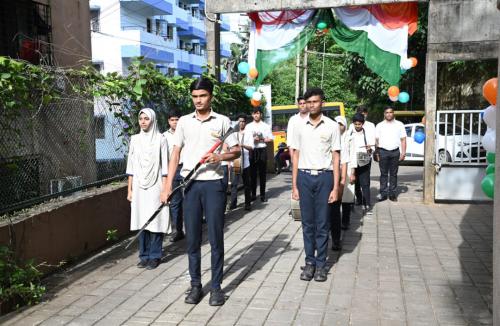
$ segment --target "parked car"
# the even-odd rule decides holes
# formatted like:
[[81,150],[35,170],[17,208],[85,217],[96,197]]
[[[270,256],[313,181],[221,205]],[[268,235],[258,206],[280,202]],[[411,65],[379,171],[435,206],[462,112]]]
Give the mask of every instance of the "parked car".
[[[436,146],[438,153],[438,163],[453,162],[472,162],[477,163],[486,161],[486,150],[482,147],[481,138],[478,134],[472,133],[464,127],[462,136],[462,126],[455,125],[454,129],[452,122],[447,124],[443,122],[439,124],[439,134],[436,135]],[[419,131],[425,133],[425,126],[421,123],[404,124],[407,136],[407,151],[405,160],[410,161],[424,161],[424,147],[425,141],[419,144],[414,140],[415,133]]]

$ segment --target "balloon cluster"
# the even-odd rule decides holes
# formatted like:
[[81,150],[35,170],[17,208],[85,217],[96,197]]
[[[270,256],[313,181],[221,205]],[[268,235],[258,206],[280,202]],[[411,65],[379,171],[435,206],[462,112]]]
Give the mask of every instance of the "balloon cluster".
[[410,100],[410,96],[407,92],[403,91],[401,92],[399,88],[396,86],[391,86],[390,88],[389,86],[388,93],[389,99],[394,102],[396,102],[398,101],[402,103],[406,103]]
[[317,32],[316,30],[317,35],[322,35],[327,34],[329,30],[328,28],[328,24],[325,22],[321,21],[316,24]]
[[409,57],[411,58],[402,59],[401,64],[401,74],[405,73],[408,70],[415,67],[418,63],[418,60],[414,57]]
[[[246,74],[248,78],[253,80],[257,78],[258,74],[258,70],[254,67],[249,67],[251,66],[247,62],[243,61],[238,64],[238,69],[239,73],[244,74]],[[262,97],[262,93],[258,92],[255,87],[248,87],[245,92],[245,94],[249,99],[250,97],[251,104],[253,107],[257,107],[261,105]]]
[[483,111],[482,118],[487,126],[486,134],[482,138],[482,146],[487,150],[487,161],[489,165],[486,169],[486,174],[481,183],[481,187],[486,196],[493,198],[494,194],[495,172],[495,157],[496,145],[495,147],[496,139],[496,109],[498,85],[498,78],[492,78],[483,85],[483,97],[489,102],[490,106]]

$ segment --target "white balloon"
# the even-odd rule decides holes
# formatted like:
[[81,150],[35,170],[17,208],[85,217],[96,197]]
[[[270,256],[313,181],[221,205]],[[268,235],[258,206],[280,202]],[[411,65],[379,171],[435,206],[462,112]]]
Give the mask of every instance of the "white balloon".
[[252,98],[253,99],[256,101],[261,101],[262,97],[262,93],[261,93],[257,91],[253,93]]
[[483,119],[487,126],[492,129],[496,129],[496,107],[494,106],[490,106],[484,110],[483,113]]
[[406,58],[401,60],[400,67],[406,70],[410,69],[412,68],[412,64],[413,64],[411,60],[408,58]]
[[485,148],[487,152],[495,152],[495,148],[496,148],[495,144],[496,140],[496,130],[494,129],[488,128],[485,134],[482,138],[482,146]]

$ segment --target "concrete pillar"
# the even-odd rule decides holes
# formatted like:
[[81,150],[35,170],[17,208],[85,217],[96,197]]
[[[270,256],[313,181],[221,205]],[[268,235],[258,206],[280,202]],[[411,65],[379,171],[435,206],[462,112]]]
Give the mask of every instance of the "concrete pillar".
[[435,171],[435,167],[433,163],[435,160],[435,138],[431,135],[435,135],[435,121],[436,117],[437,95],[437,61],[432,58],[432,50],[428,48],[426,63],[425,97],[425,120],[426,136],[424,158],[424,203],[429,204],[434,203],[435,189],[435,180],[436,176]]
[[[493,227],[493,310],[493,325],[498,326],[500,325],[500,175],[496,175],[495,180],[495,189],[496,189],[494,198]],[[500,139],[498,131],[500,128],[500,118],[498,112],[497,112],[496,127],[497,132],[496,141],[496,155],[495,168],[500,170]],[[500,77],[500,40],[498,41],[498,72],[497,77]],[[500,86],[497,95],[497,110],[500,108]],[[500,0],[497,0],[497,7],[500,11]]]
[[[206,11],[206,15],[209,19],[205,18],[206,39],[207,43],[206,47],[207,55],[207,62],[210,67],[210,71],[215,77],[219,81],[221,80],[220,75],[220,26],[219,21],[220,15],[207,12]],[[216,21],[210,21],[214,19]]]

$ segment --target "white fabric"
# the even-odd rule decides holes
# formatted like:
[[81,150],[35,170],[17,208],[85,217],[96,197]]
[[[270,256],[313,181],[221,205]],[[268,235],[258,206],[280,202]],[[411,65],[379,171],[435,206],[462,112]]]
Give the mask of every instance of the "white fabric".
[[[363,125],[363,129],[365,130],[367,145],[371,145],[373,150],[374,149],[375,141],[375,132],[376,128],[374,124],[373,123],[369,121],[365,121]],[[356,136],[355,140],[356,144],[355,148],[357,152],[366,152],[366,148],[362,148],[359,146],[365,146],[365,144],[362,132],[361,132]],[[351,135],[351,133],[356,133],[355,131],[354,124],[351,124],[348,129],[348,134]]]
[[355,188],[355,184],[350,184],[350,180],[351,170],[357,167],[357,159],[354,142],[351,136],[350,136],[346,130],[341,137],[341,164],[347,164],[347,174],[342,199],[342,203],[350,203],[354,202]]
[[[216,113],[212,110],[208,119],[202,121],[198,119],[196,112],[183,116],[179,119],[174,137],[173,145],[181,148],[183,163],[181,174],[184,178],[193,169],[203,156],[218,140],[222,136],[227,132],[231,124],[229,118],[223,115]],[[223,171],[220,162],[218,163],[206,163],[201,166],[196,174],[193,176],[194,180],[213,180],[222,179],[223,175]],[[233,133],[225,140],[229,148],[237,145],[237,140]]]
[[340,151],[340,133],[337,122],[323,115],[319,124],[313,126],[309,119],[304,123],[298,123],[296,126],[292,148],[299,150],[299,154],[298,169],[315,169],[319,170],[332,168],[332,151]]
[[394,150],[400,148],[402,138],[406,138],[406,132],[403,123],[395,119],[390,122],[385,120],[376,125],[376,137],[378,140],[378,146],[386,150]]
[[266,144],[263,140],[257,141],[253,140],[255,139],[253,138],[259,135],[263,139],[267,138],[270,139],[274,139],[274,135],[272,134],[271,127],[263,121],[257,122],[256,123],[255,121],[248,124],[245,129],[245,133],[254,141],[254,148],[266,148]]
[[140,109],[139,116],[144,113],[150,120],[150,125],[148,130],[141,130],[139,134],[135,137],[138,145],[135,150],[136,150],[138,159],[134,168],[134,178],[138,180],[138,184],[141,188],[146,189],[154,185],[157,179],[160,167],[160,144],[162,137],[158,130],[155,112],[149,108]]
[[[163,135],[167,140],[169,153],[169,160],[171,159],[172,151],[173,151],[174,135],[175,133],[171,128],[164,132]],[[182,151],[180,156],[179,163],[180,164],[184,163],[183,162],[182,157]]]
[[404,25],[403,27],[394,29],[388,29],[381,23],[366,9],[358,7],[354,8],[350,7],[340,7],[334,9],[336,16],[349,28],[355,30],[359,30],[367,32],[369,39],[378,47],[383,50],[401,56],[401,62],[407,59],[408,39],[408,25]]
[[[137,230],[142,227],[160,205],[160,195],[162,188],[162,176],[166,176],[168,172],[168,145],[165,137],[161,137],[160,143],[157,149],[161,157],[161,164],[155,174],[156,178],[151,186],[147,188],[142,188],[139,184],[139,178],[136,176],[140,169],[140,165],[143,158],[143,150],[139,136],[140,134],[132,135],[129,149],[126,173],[132,177],[131,221],[130,230]],[[170,233],[170,225],[169,210],[166,206],[160,213],[158,217],[151,222],[146,229],[151,232]]]
[[345,117],[341,116],[336,116],[334,120],[338,123],[343,125],[347,130],[347,121]]
[[[248,146],[252,148],[254,148],[254,142],[252,138],[247,134],[246,135],[244,131],[239,131],[237,136],[239,144],[242,145]],[[249,167],[250,165],[250,161],[249,157],[250,153],[249,150],[246,149],[241,146],[242,148],[243,164],[242,168],[244,169]]]
[[314,13],[314,10],[307,10],[304,14],[290,22],[274,25],[263,25],[261,30],[257,31],[255,23],[252,20],[251,25],[249,43],[248,62],[251,67],[256,67],[256,56],[258,50],[274,50],[282,47],[293,41],[304,29],[310,22],[310,19]]
[[308,114],[303,117],[298,113],[297,113],[290,118],[288,123],[287,126],[286,137],[286,141],[288,146],[291,146],[292,142],[293,142],[294,136],[295,125],[300,122],[304,123],[308,120],[309,116]]

